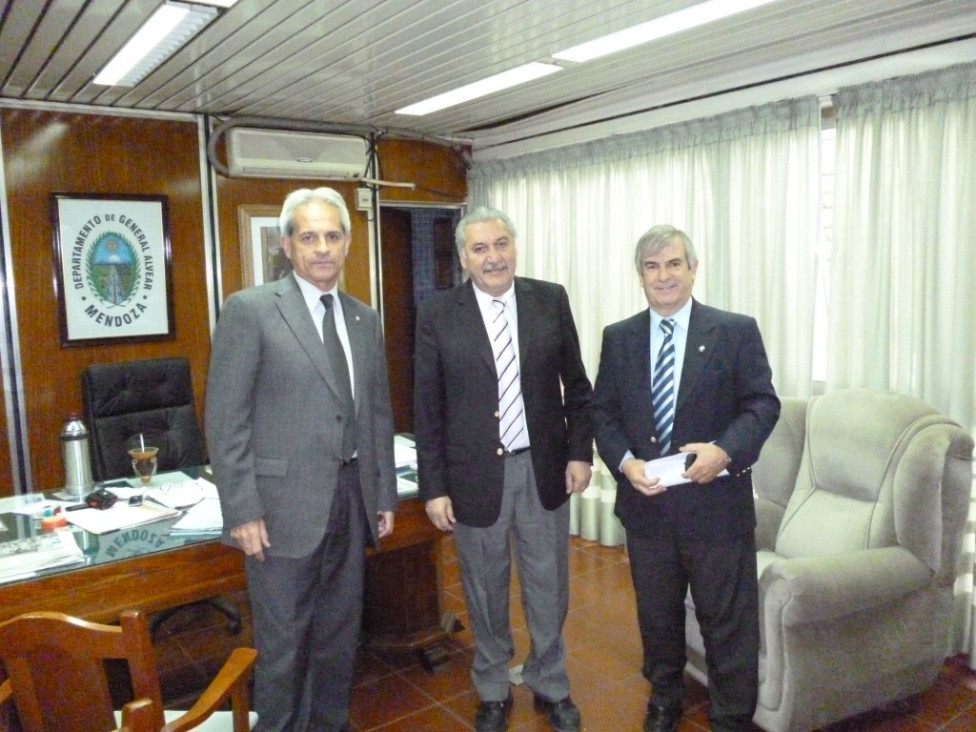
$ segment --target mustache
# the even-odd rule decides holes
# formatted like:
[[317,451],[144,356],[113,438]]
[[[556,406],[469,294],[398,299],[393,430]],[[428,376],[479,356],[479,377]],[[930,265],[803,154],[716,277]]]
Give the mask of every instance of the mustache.
[[509,269],[507,262],[501,261],[503,262],[491,263],[485,263],[482,269],[483,273],[487,273],[505,271]]

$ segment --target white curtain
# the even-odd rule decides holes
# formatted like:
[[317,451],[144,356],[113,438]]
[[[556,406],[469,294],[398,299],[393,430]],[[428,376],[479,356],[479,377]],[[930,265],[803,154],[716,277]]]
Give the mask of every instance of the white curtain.
[[[834,237],[830,279],[827,379],[828,389],[861,385],[915,395],[952,417],[973,434],[976,428],[976,248],[976,63],[935,72],[842,90],[835,99],[836,133]],[[970,665],[976,664],[972,571],[957,582],[959,618],[956,629],[957,647],[970,652]],[[971,516],[967,539],[968,562],[972,567],[973,521]]]
[[474,167],[468,178],[471,205],[490,204],[507,212],[516,224],[520,274],[562,283],[567,288],[574,311],[588,374],[595,377],[603,327],[647,307],[632,258],[637,239],[652,225],[668,223],[686,231],[694,242],[701,262],[694,293],[704,303],[756,316],[762,331],[779,393],[797,396],[810,395],[813,330],[815,250],[818,236],[820,124],[819,102],[813,97],[743,110],[720,116]]

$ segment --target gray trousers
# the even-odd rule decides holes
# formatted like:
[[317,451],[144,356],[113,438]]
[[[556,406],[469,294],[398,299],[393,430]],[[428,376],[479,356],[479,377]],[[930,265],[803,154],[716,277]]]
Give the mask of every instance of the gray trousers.
[[367,525],[357,469],[355,463],[342,469],[323,541],[312,555],[296,559],[266,555],[264,563],[249,557],[244,560],[252,609],[255,645],[259,653],[255,668],[254,706],[259,715],[259,732],[330,732],[347,729],[349,701],[362,615]]
[[482,701],[503,701],[509,693],[508,663],[515,655],[509,619],[510,572],[513,549],[521,588],[521,603],[531,639],[531,648],[523,664],[522,679],[534,692],[552,701],[562,700],[569,695],[569,682],[565,666],[565,646],[561,633],[568,609],[568,546],[569,506],[568,501],[555,511],[545,511],[539,500],[532,468],[531,452],[506,458],[502,504],[499,519],[490,527],[478,528],[457,524],[454,533],[470,624],[476,645],[471,674],[479,696]]

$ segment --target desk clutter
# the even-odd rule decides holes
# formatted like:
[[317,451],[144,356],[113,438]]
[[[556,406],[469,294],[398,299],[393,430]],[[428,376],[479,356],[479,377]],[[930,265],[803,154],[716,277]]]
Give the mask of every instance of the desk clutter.
[[102,534],[164,519],[181,517],[169,531],[192,531],[198,533],[218,533],[222,525],[219,503],[215,487],[206,480],[191,477],[180,471],[157,475],[151,485],[133,484],[127,480],[112,481],[100,484],[99,489],[115,496],[117,500],[104,502],[111,504],[101,508],[96,505],[99,501],[86,499],[84,503],[67,506],[65,514],[68,522],[91,533]]
[[222,528],[222,516],[215,486],[206,479],[192,477],[181,471],[157,474],[149,485],[143,485],[136,479],[103,482],[84,496],[65,500],[57,494],[33,494],[0,499],[0,583],[26,578],[49,569],[90,562],[96,554],[104,560],[126,553],[116,544],[131,544],[129,534],[141,528],[140,534],[158,543],[167,536],[166,544],[219,535]]

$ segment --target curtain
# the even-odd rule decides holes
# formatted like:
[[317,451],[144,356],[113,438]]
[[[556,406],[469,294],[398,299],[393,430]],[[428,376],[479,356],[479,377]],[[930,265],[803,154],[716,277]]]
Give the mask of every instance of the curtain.
[[[976,334],[971,319],[976,310],[976,169],[976,64],[967,64],[940,71],[841,90],[835,98],[836,132],[834,239],[831,266],[827,361],[827,389],[858,386],[890,390],[917,396],[952,417],[972,433],[976,431]],[[975,506],[967,528],[966,550],[969,567],[957,583],[956,649],[970,653],[970,665],[976,665],[972,559]]]
[[559,282],[566,287],[573,307],[588,373],[595,377],[603,327],[647,307],[634,264],[634,248],[640,235],[653,225],[669,223],[687,232],[695,245],[700,263],[694,295],[707,304],[752,315],[759,321],[779,393],[800,396],[810,395],[813,333],[815,253],[818,235],[820,109],[818,99],[812,97],[742,110],[719,116],[512,159],[476,165],[468,175],[471,205],[490,204],[507,212],[517,226],[518,272],[523,275]]

